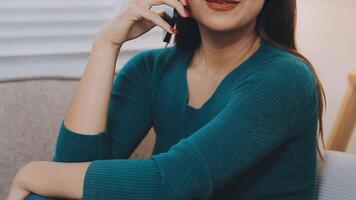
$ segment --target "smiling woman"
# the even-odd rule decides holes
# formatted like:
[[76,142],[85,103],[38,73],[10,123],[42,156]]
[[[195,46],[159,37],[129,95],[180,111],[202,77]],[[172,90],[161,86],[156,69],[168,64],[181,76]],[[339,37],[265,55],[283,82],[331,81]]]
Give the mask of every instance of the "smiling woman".
[[[311,65],[295,48],[294,33],[296,1],[276,0],[272,1],[256,0],[243,0],[236,4],[209,2],[202,0],[181,1],[171,0],[132,0],[121,12],[96,38],[83,76],[60,128],[53,162],[38,162],[30,163],[20,170],[13,183],[8,200],[20,199],[31,193],[42,195],[47,199],[54,197],[89,200],[94,199],[267,199],[275,200],[304,199],[315,199],[318,116],[320,125],[323,101],[321,85]],[[127,41],[138,37],[157,25],[171,33],[176,33],[176,45],[168,48],[149,49],[136,54],[126,63],[113,83],[115,63],[121,47]],[[152,157],[134,160],[127,159],[153,125],[157,135]],[[150,6],[164,4],[175,8],[180,15],[177,21],[177,32],[157,14],[149,10]],[[227,5],[235,5],[232,9],[224,11],[210,7],[217,4],[222,8]],[[186,14],[186,8],[190,10],[190,15]],[[33,194],[27,198],[36,199]]]

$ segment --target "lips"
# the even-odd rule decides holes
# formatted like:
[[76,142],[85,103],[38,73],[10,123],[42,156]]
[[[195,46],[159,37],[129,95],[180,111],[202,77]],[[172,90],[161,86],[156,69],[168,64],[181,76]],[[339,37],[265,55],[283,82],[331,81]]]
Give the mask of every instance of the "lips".
[[211,9],[217,11],[227,11],[235,9],[240,1],[234,0],[206,0],[207,6]]
[[224,3],[238,3],[241,1],[231,0],[205,0],[208,2]]

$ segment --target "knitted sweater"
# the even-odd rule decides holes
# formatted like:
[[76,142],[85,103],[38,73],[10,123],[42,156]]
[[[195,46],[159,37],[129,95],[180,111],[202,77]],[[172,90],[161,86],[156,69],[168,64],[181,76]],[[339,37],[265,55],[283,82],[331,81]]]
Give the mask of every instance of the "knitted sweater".
[[[184,51],[175,46],[140,51],[131,58],[119,72],[114,81],[109,106],[107,126],[105,131],[89,136],[69,130],[62,121],[60,125],[53,161],[62,162],[77,162],[92,161],[85,175],[83,195],[83,200],[146,199],[158,200],[169,199],[175,200],[188,199],[269,199],[278,200],[315,199],[316,159],[316,142],[318,107],[315,79],[308,65],[298,57],[263,40],[261,45],[255,53],[225,76],[209,99],[199,109],[188,105],[189,97],[187,79],[187,66],[191,61],[194,50]],[[157,135],[152,157],[132,160],[128,158],[153,125]]]

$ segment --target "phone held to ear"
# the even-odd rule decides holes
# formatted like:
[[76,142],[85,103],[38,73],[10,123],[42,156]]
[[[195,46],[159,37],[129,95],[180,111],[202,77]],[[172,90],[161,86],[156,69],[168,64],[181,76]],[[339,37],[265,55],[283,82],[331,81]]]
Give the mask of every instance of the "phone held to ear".
[[[165,19],[171,27],[174,27],[176,25],[178,17],[178,13],[177,13],[176,9],[169,8],[165,8],[164,10],[165,14]],[[170,34],[172,33],[165,31],[167,30],[163,30],[163,42],[164,42],[168,44],[172,44],[174,41],[174,36],[176,35]]]

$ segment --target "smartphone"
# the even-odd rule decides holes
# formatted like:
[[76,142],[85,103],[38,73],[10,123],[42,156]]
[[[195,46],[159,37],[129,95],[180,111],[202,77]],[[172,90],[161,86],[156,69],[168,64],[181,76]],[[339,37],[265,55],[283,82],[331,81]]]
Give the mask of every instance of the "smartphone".
[[[171,27],[174,27],[176,25],[178,17],[178,14],[176,9],[169,8],[165,8],[164,12],[167,17],[165,19]],[[163,42],[169,44],[173,43],[174,39],[174,38],[171,33],[164,30],[163,33]]]

